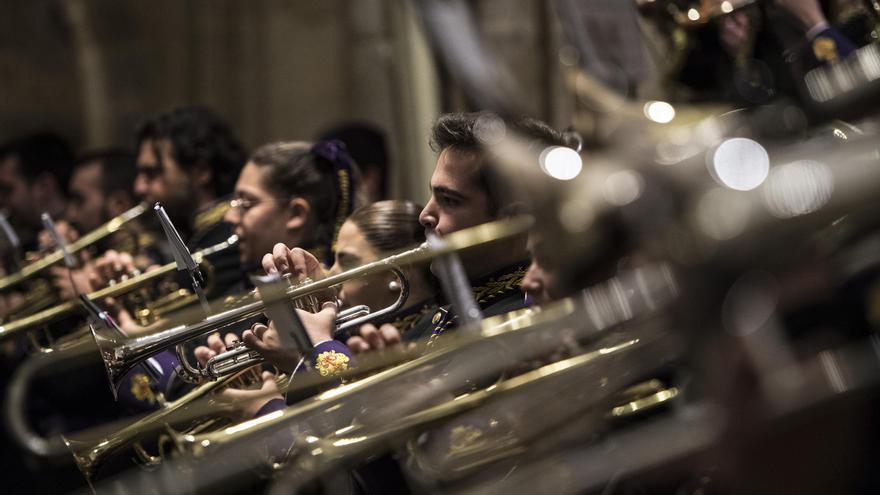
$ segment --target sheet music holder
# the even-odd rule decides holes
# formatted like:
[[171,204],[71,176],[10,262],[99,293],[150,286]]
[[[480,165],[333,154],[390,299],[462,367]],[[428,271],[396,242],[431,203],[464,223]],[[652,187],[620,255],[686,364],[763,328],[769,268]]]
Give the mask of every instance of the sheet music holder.
[[203,289],[204,282],[204,278],[198,265],[193,258],[191,253],[160,203],[156,203],[154,208],[164,232],[169,242],[176,265],[178,271],[186,271],[190,277],[193,289],[198,297],[206,317],[212,314],[212,312]]

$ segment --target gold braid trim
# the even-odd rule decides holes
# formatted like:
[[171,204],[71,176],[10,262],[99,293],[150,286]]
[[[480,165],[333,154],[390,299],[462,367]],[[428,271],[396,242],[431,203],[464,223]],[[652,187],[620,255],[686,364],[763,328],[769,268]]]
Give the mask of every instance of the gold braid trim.
[[399,331],[403,333],[413,328],[417,322],[421,320],[425,315],[433,313],[437,311],[437,306],[429,304],[423,306],[420,310],[404,317],[396,319],[389,324],[393,325]]
[[347,171],[340,168],[338,171],[338,180],[340,196],[332,240],[331,249],[334,253],[337,247],[337,237],[342,225],[348,216],[348,212],[350,208],[349,200],[350,194],[350,179]]
[[[521,267],[509,272],[501,275],[496,278],[492,278],[482,285],[472,288],[474,298],[481,307],[492,300],[506,295],[513,290],[520,290],[520,285],[529,267]],[[454,318],[449,318],[440,325],[436,325],[428,341],[427,345],[430,349],[435,344],[437,340],[453,322]]]
[[523,267],[489,280],[485,284],[473,288],[474,299],[481,305],[490,301],[514,289],[519,290],[522,281],[527,271],[527,267]]

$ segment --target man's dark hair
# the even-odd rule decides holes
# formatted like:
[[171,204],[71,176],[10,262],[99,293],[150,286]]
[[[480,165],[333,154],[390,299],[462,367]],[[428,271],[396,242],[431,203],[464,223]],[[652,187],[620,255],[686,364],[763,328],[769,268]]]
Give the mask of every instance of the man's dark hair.
[[62,193],[67,190],[74,160],[74,155],[71,147],[67,141],[59,135],[53,132],[39,132],[14,139],[3,146],[3,156],[14,156],[18,158],[20,172],[30,184],[44,173],[55,177]]
[[387,176],[388,170],[388,153],[385,136],[381,129],[371,124],[363,122],[354,122],[338,126],[324,132],[320,136],[319,141],[339,140],[345,143],[348,152],[363,172],[368,168],[376,168],[381,178],[380,191],[380,197],[387,198],[388,181]]
[[175,109],[143,122],[136,131],[137,150],[145,140],[155,140],[167,139],[171,142],[173,157],[182,170],[189,172],[194,166],[201,164],[209,166],[213,173],[213,186],[215,195],[224,196],[232,192],[236,179],[245,162],[246,156],[244,149],[227,124],[211,110],[200,106],[189,106]]
[[463,152],[474,153],[480,157],[480,185],[487,195],[490,215],[496,216],[502,208],[511,202],[510,194],[499,175],[491,165],[486,163],[484,152],[486,147],[481,140],[490,136],[481,136],[481,132],[491,133],[500,129],[510,130],[521,136],[538,142],[542,147],[551,146],[562,146],[573,147],[572,140],[564,134],[533,118],[523,117],[503,123],[504,128],[500,128],[502,121],[496,116],[487,112],[475,112],[471,113],[452,113],[441,115],[433,126],[430,141],[431,148],[438,153],[447,148]]
[[101,171],[101,192],[106,195],[114,191],[121,190],[133,197],[133,184],[136,176],[135,157],[131,152],[118,148],[90,151],[80,156],[76,163],[77,167],[97,162]]

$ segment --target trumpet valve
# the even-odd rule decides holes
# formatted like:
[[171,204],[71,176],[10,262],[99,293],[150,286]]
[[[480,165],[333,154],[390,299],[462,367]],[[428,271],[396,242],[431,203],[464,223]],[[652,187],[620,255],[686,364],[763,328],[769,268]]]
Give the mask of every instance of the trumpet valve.
[[204,370],[206,377],[213,380],[220,378],[255,365],[262,361],[260,354],[256,351],[249,348],[242,342],[238,342],[225,352],[213,357],[207,361]]

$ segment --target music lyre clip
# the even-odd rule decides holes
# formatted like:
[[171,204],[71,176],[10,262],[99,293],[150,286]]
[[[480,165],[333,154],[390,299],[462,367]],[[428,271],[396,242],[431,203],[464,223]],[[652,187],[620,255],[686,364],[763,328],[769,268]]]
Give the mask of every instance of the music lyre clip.
[[58,231],[50,215],[45,211],[41,216],[41,217],[45,230],[47,230],[56,246],[62,253],[64,262],[67,268],[72,270],[76,268],[76,261],[75,259],[68,250],[66,243]]
[[252,281],[259,291],[261,298],[265,304],[265,315],[274,322],[281,342],[282,348],[294,350],[301,355],[310,355],[314,349],[313,344],[302,322],[287,298],[286,291],[289,286],[288,282],[277,274],[250,277]]
[[7,239],[12,252],[12,254],[14,265],[14,270],[17,271],[22,266],[21,247],[20,239],[15,232],[4,213],[0,211],[0,230]]
[[174,226],[166,212],[160,203],[156,203],[154,208],[164,232],[168,240],[177,266],[177,270],[181,271],[185,271],[189,274],[194,292],[196,293],[203,309],[206,317],[210,316],[212,312],[203,289],[204,278],[198,265],[193,258],[189,250],[183,241],[179,233]]

